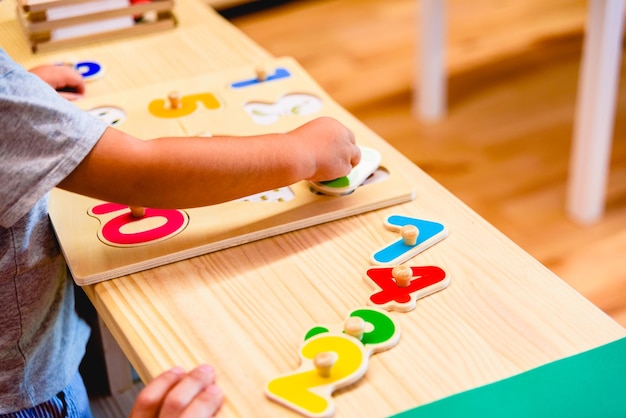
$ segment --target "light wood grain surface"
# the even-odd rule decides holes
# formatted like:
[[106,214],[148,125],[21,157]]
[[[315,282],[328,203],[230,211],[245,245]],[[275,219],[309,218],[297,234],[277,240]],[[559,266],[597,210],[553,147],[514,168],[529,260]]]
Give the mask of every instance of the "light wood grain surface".
[[[416,264],[441,266],[453,279],[449,287],[419,302],[414,312],[392,314],[402,328],[399,345],[372,357],[366,377],[335,396],[338,417],[374,417],[385,416],[499,379],[625,336],[624,329],[397,151],[393,164],[414,181],[418,193],[412,202],[263,240],[87,287],[90,298],[142,378],[148,381],[170,365],[179,364],[189,368],[204,361],[213,364],[228,398],[220,416],[297,416],[263,397],[263,388],[267,380],[299,367],[297,351],[305,331],[315,324],[340,322],[351,309],[364,305],[371,289],[362,279],[372,251],[391,241],[396,236],[381,225],[386,215],[396,213],[446,223],[450,236],[411,261]],[[139,39],[113,43],[79,51],[100,58],[99,52],[115,63],[110,70],[120,71],[132,79],[108,77],[109,90],[146,85],[164,79],[260,60],[269,55],[211,13],[197,11],[172,34],[151,35],[143,40],[145,51],[173,38],[186,47],[168,49],[172,61],[153,57],[160,65],[141,77],[132,72],[137,59],[121,60],[117,57],[129,43],[139,46]],[[219,50],[225,55],[212,65],[195,67],[192,62],[216,59]],[[188,53],[202,39],[207,41],[193,58]],[[45,57],[21,56],[27,65]],[[186,7],[201,7],[189,0]],[[13,23],[1,20],[2,28]]]

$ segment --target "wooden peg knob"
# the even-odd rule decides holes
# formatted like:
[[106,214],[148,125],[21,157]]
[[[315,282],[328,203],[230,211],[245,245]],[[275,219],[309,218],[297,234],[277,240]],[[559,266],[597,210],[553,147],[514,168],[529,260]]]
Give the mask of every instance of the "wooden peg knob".
[[136,206],[129,206],[129,207],[131,211],[131,215],[136,218],[140,218],[144,216],[145,214],[145,209],[144,207]]
[[182,106],[181,97],[179,92],[177,91],[173,91],[169,93],[168,98],[171,110],[172,109],[180,109]]
[[400,265],[392,268],[392,275],[398,287],[408,287],[409,284],[412,278],[412,269],[408,266],[404,265]]
[[365,323],[363,319],[359,317],[352,316],[347,319],[344,323],[344,331],[346,334],[361,340],[364,332],[365,327]]
[[417,244],[417,240],[419,233],[418,228],[413,225],[406,225],[401,228],[401,235],[403,239],[404,244],[408,246],[414,246]]
[[257,76],[257,81],[261,82],[266,80],[267,78],[267,71],[265,67],[261,65],[255,68],[256,78]]
[[144,22],[149,23],[153,23],[157,22],[159,18],[158,13],[157,11],[153,10],[144,13],[141,17],[141,21]]
[[314,358],[313,363],[318,373],[322,377],[330,377],[332,368],[337,360],[337,356],[336,353],[330,352],[322,352],[317,354]]

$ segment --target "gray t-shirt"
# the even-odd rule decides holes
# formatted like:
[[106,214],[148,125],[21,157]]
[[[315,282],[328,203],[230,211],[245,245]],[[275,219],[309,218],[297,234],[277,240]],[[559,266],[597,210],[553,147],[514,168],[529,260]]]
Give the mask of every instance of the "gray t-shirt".
[[49,399],[66,386],[75,374],[83,356],[89,333],[88,326],[78,318],[74,308],[74,295],[66,264],[60,252],[48,217],[47,200],[48,192],[67,176],[84,158],[103,134],[107,125],[62,98],[48,85],[16,63],[0,48],[0,413],[6,413],[36,405]]

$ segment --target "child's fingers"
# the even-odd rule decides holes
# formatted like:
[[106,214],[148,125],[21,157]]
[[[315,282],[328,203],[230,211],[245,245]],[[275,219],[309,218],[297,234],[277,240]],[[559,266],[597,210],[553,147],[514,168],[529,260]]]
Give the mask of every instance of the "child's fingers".
[[184,369],[180,367],[175,367],[161,374],[140,391],[135,401],[130,417],[133,418],[153,418],[157,417],[161,408],[163,401],[170,390],[181,380],[185,373]]
[[354,167],[359,164],[359,163],[361,160],[361,151],[359,147],[355,145],[353,148],[353,155],[352,153],[350,164],[351,162],[352,167]]
[[85,90],[85,83],[81,74],[72,68],[64,65],[42,65],[29,69],[30,72],[36,75],[53,88],[58,91],[75,93],[78,94],[84,94]]
[[[211,366],[205,365],[201,365],[191,371],[181,379],[175,387],[173,387],[167,395],[162,405],[159,417],[176,417],[181,416],[185,412],[187,407],[193,405],[195,410],[199,410],[201,406],[207,407],[207,399],[211,393],[204,393],[205,389],[215,383],[215,371]],[[209,407],[209,410],[197,411],[195,417],[210,417],[214,415],[216,409],[211,410]],[[221,401],[218,400],[217,404],[220,405]]]
[[209,385],[204,389],[191,401],[189,405],[184,411],[180,418],[196,418],[205,417],[207,418],[215,416],[217,412],[220,408],[223,402],[224,396],[222,391],[217,385]]
[[58,91],[58,93],[59,95],[67,100],[72,101],[77,100],[83,97],[83,95],[78,93],[68,92]]

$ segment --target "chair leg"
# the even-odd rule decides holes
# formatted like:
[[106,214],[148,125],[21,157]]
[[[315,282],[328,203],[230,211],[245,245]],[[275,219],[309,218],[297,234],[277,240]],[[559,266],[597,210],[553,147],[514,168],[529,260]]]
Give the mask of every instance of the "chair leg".
[[446,111],[447,79],[445,68],[445,0],[417,0],[417,12],[419,19],[417,19],[416,40],[417,45],[414,81],[413,106],[413,113],[415,117],[429,121],[438,120],[445,116]]
[[134,383],[132,373],[132,369],[130,364],[123,352],[106,326],[98,316],[99,330],[103,348],[104,360],[110,392],[113,395],[121,393],[130,388]]
[[621,49],[624,13],[624,0],[589,0],[589,12],[579,79],[577,106],[575,116],[566,203],[566,213],[573,221],[583,224],[591,224],[600,219],[604,212],[607,179],[609,170],[610,154],[613,131],[618,83],[618,77],[621,60]]

